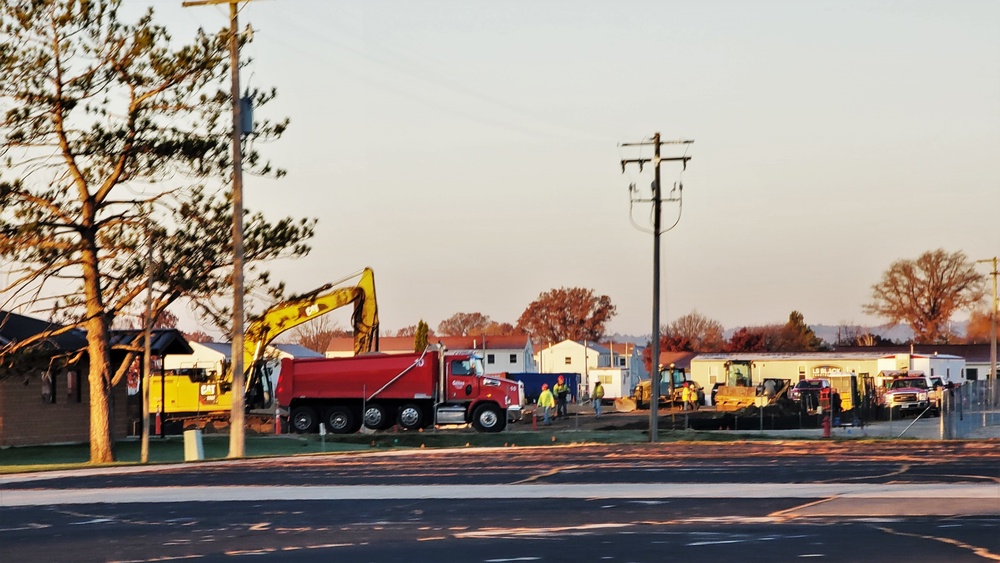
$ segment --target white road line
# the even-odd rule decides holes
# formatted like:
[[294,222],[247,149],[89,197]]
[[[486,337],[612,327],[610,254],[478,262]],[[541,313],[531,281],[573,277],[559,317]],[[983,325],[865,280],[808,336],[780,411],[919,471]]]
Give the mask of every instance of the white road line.
[[218,486],[6,490],[0,491],[0,507],[88,504],[151,503],[234,501],[356,500],[485,499],[526,499],[553,498],[634,500],[644,502],[657,499],[687,499],[836,498],[841,500],[864,499],[913,503],[911,499],[922,499],[925,507],[927,499],[940,499],[939,505],[947,505],[946,501],[960,499],[980,501],[996,507],[996,513],[1000,514],[1000,483],[968,483],[946,484],[937,483],[883,484],[836,483],[825,484],[735,483],[689,483],[589,484],[460,485],[298,486]]

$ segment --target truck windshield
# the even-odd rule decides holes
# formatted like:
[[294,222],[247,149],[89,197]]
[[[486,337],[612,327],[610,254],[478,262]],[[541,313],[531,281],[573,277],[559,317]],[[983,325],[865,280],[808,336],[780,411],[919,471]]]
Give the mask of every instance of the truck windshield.
[[922,389],[926,389],[929,387],[924,379],[897,379],[892,382],[889,389],[917,388]]
[[482,358],[476,357],[472,357],[471,362],[472,372],[476,375],[480,376],[485,375],[485,369]]

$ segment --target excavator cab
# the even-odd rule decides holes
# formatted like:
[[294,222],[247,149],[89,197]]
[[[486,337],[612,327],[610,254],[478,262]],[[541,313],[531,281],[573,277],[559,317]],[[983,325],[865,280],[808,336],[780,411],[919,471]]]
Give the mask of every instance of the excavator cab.
[[255,360],[250,369],[252,385],[248,387],[245,399],[246,404],[250,409],[257,408],[261,408],[271,405],[273,400],[274,394],[273,383],[271,377],[271,370],[265,360]]

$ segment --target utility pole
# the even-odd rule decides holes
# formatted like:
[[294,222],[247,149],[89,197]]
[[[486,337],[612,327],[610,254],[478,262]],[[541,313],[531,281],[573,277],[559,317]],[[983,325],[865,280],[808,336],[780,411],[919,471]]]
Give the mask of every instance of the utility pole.
[[233,289],[234,295],[231,360],[232,370],[232,404],[230,416],[230,441],[229,458],[240,458],[245,456],[245,379],[243,362],[244,354],[244,271],[243,210],[242,175],[241,113],[239,62],[238,6],[241,0],[192,0],[181,3],[185,7],[213,4],[230,4],[230,41],[231,90],[233,122],[232,132],[233,184]]
[[147,220],[148,247],[147,262],[147,287],[146,306],[144,322],[144,345],[143,366],[140,381],[142,396],[142,429],[140,455],[140,462],[144,464],[148,462],[150,430],[149,412],[150,402],[149,387],[151,379],[151,341],[153,320],[152,315],[153,287],[153,266],[154,232]]
[[[650,431],[650,442],[656,442],[658,438],[658,404],[660,393],[659,355],[660,317],[660,236],[662,232],[661,218],[662,196],[660,166],[663,161],[681,161],[684,169],[691,157],[687,156],[662,158],[660,151],[663,144],[692,144],[694,140],[660,141],[660,132],[655,132],[652,141],[643,141],[635,143],[625,143],[621,145],[629,147],[654,145],[654,155],[652,159],[647,158],[625,159],[620,160],[623,174],[628,164],[638,164],[641,173],[644,164],[652,162],[654,166],[654,181],[652,187],[653,221],[653,274],[652,321],[653,327],[651,348],[651,364]],[[673,379],[672,373],[669,382],[671,396],[673,389]],[[679,195],[667,201],[681,201]],[[629,191],[634,191],[635,186],[631,185]]]
[[990,273],[993,279],[992,294],[992,301],[990,311],[991,326],[990,335],[990,362],[991,368],[989,376],[990,397],[992,401],[994,396],[993,390],[996,384],[997,378],[997,322],[998,308],[1000,308],[1000,301],[998,301],[998,289],[997,285],[998,267],[998,258],[994,257],[990,259],[978,260],[977,263],[992,263],[992,269]]

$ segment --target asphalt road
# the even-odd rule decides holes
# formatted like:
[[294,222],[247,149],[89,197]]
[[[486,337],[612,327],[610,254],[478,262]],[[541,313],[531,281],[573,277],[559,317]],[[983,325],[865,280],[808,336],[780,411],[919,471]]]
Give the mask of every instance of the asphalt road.
[[512,561],[781,561],[801,559],[947,561],[1000,561],[1000,442],[785,442],[691,443],[408,451],[320,456],[0,476],[0,551],[5,561],[137,561],[266,559],[280,561],[470,561],[496,563]]

